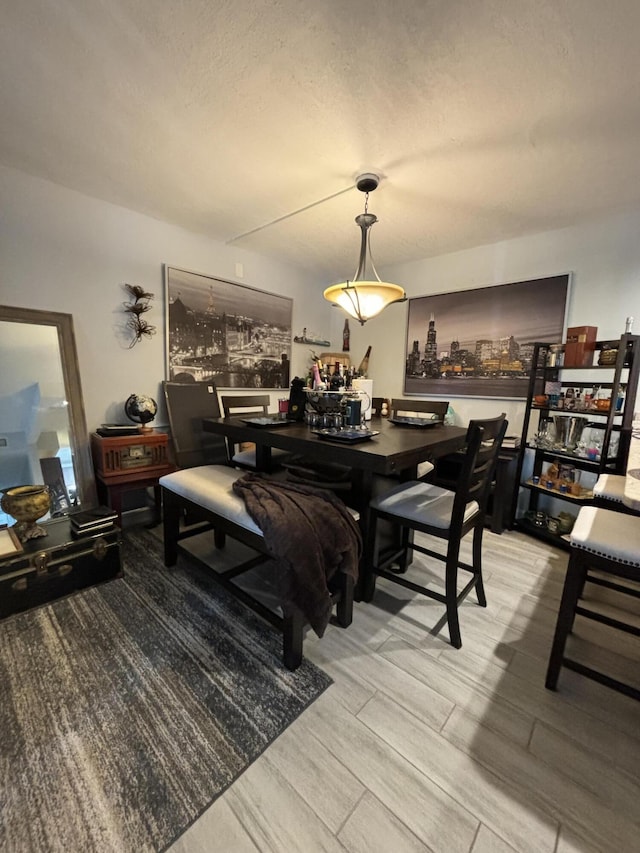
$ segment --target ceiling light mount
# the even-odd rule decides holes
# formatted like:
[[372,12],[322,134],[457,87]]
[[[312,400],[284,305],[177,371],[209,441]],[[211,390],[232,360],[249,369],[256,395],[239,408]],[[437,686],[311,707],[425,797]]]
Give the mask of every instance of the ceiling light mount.
[[[356,217],[355,221],[361,230],[361,246],[358,266],[353,280],[332,285],[324,291],[324,297],[335,305],[341,307],[362,325],[369,319],[377,315],[390,304],[406,301],[407,297],[403,288],[398,285],[381,281],[375,268],[371,254],[369,233],[372,226],[378,221],[376,216],[368,212],[368,194],[378,188],[380,177],[373,173],[363,173],[356,178],[356,188],[366,194],[364,212]],[[367,273],[368,266],[373,276]]]
[[380,180],[379,176],[373,173],[364,173],[356,177],[356,185],[357,189],[368,194],[369,193],[374,191],[378,187]]

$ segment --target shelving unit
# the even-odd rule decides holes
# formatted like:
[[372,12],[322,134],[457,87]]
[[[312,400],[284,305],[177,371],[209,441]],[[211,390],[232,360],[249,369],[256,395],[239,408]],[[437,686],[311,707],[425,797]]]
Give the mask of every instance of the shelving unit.
[[[544,470],[554,462],[590,473],[594,482],[601,473],[625,473],[640,367],[640,336],[625,334],[620,339],[595,342],[594,362],[604,350],[618,349],[615,364],[600,365],[596,363],[585,367],[549,365],[549,354],[565,352],[562,344],[537,343],[534,348],[516,477],[516,491],[513,503],[515,515],[514,526],[561,547],[569,548],[566,532],[554,533],[534,522],[530,517],[545,509],[551,499],[562,501],[574,511],[594,498],[589,487],[583,488],[579,494],[566,493],[545,485]],[[602,429],[601,452],[587,456],[583,447],[572,451],[555,446],[549,448],[538,446],[530,434],[539,433],[542,422],[557,415],[584,417],[587,421],[585,429]],[[578,390],[584,400],[585,389],[597,388],[608,393],[611,401],[609,409],[604,411],[594,407],[570,409],[547,403],[537,404],[534,399],[548,395],[551,382],[563,392],[567,389]],[[529,494],[527,510],[518,516],[517,507],[520,489],[526,489]],[[539,484],[523,478],[523,472],[531,460],[533,464],[531,478],[540,477]],[[626,393],[620,409],[615,406],[625,385]]]

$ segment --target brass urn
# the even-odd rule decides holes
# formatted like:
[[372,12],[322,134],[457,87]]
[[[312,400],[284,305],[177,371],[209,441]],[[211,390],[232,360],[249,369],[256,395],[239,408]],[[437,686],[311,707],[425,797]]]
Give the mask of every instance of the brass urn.
[[4,490],[0,505],[4,512],[16,519],[16,524],[12,527],[22,543],[30,539],[46,536],[48,532],[41,526],[37,525],[36,521],[45,515],[50,509],[50,495],[49,488],[45,485],[21,485]]

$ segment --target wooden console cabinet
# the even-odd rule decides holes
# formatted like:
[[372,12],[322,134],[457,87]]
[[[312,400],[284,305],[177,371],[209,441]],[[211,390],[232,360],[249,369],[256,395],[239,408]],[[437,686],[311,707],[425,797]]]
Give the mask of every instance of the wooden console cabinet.
[[96,433],[91,435],[91,446],[99,498],[101,502],[109,506],[116,511],[121,524],[122,498],[125,491],[138,490],[153,487],[155,500],[156,520],[159,520],[160,502],[160,488],[158,484],[159,478],[173,471],[175,466],[169,461],[168,438],[167,433],[153,432],[132,435],[108,437],[101,436]]

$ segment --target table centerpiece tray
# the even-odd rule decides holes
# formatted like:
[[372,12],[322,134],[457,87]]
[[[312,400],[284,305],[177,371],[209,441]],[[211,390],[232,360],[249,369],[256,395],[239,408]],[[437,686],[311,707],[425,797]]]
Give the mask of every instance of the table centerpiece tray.
[[364,430],[358,429],[347,429],[328,428],[324,429],[312,430],[312,433],[322,439],[346,443],[353,443],[365,441],[379,435],[379,431]]
[[291,419],[282,419],[276,416],[255,416],[257,417],[241,418],[242,422],[250,426],[260,428],[274,428],[286,426],[296,423],[296,421]]
[[395,417],[390,417],[389,421],[394,424],[400,426],[418,428],[429,428],[443,423],[443,420],[439,418],[433,419],[414,417],[409,417],[397,416]]

